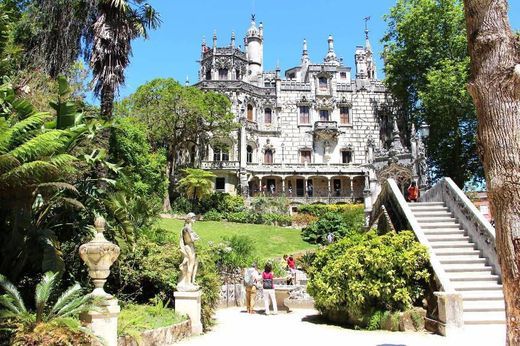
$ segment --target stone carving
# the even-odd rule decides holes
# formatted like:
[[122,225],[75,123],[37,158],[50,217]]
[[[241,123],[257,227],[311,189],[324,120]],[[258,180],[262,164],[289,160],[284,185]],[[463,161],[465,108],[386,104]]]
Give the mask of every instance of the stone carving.
[[118,257],[120,253],[120,248],[116,245],[106,240],[103,234],[106,223],[105,219],[101,217],[97,217],[94,223],[96,231],[94,239],[87,243],[80,246],[79,251],[81,259],[85,262],[89,269],[89,274],[94,283],[95,288],[92,293],[92,295],[104,297],[109,300],[112,296],[104,291],[104,285],[110,273],[110,267]]
[[195,279],[198,266],[198,262],[196,256],[194,244],[199,238],[197,234],[193,231],[192,226],[195,215],[194,213],[189,213],[186,218],[185,223],[180,236],[180,249],[183,256],[183,260],[179,267],[181,271],[181,277],[176,290],[185,292],[196,291],[200,288],[195,283]]

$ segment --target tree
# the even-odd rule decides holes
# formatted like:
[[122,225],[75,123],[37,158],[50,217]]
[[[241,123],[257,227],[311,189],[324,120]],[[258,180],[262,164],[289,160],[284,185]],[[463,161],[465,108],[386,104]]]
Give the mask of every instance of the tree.
[[507,11],[508,5],[506,0],[464,0],[469,53],[471,58],[471,76],[468,88],[477,109],[479,147],[482,158],[492,213],[496,222],[496,246],[502,272],[502,279],[506,305],[507,345],[516,345],[520,344],[520,257],[520,101],[520,40],[513,32],[509,23]]
[[[401,128],[410,128],[413,122],[416,126],[424,120],[430,125],[430,136],[427,142],[428,154],[434,170],[435,177],[450,176],[460,187],[469,180],[482,177],[481,164],[476,153],[475,138],[475,110],[465,86],[468,79],[469,69],[469,60],[467,55],[463,8],[460,0],[399,0],[386,17],[389,28],[383,40],[386,46],[384,55],[385,63],[386,85],[394,97],[403,118]],[[408,138],[409,131],[405,131],[404,138]]]
[[213,189],[213,180],[216,176],[212,173],[201,169],[191,168],[187,168],[183,170],[185,176],[179,180],[179,187],[185,191],[187,196],[192,198],[195,206],[196,201],[202,198],[202,197],[210,195]]
[[[174,80],[170,79],[155,79],[139,87],[136,92],[125,99],[117,106],[116,113],[122,116],[132,115],[141,119],[147,124],[150,141],[155,150],[166,149],[167,163],[166,172],[172,184],[177,166],[197,166],[200,161],[206,154],[205,150],[212,138],[219,137],[228,137],[231,130],[235,128],[234,117],[230,110],[231,104],[226,96],[211,92],[204,92],[194,87],[184,87]],[[165,206],[169,206],[169,196],[165,200]]]

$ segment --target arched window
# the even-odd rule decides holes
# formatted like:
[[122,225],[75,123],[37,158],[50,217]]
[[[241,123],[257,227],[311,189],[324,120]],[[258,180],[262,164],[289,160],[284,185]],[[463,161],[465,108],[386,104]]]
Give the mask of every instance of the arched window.
[[247,148],[247,154],[246,159],[247,163],[252,163],[253,159],[253,150],[252,146],[248,145]]
[[227,145],[221,144],[216,144],[213,148],[213,161],[229,161],[229,148]]
[[264,153],[264,164],[272,164],[273,162],[273,151],[270,149],[266,149]]
[[253,118],[253,106],[249,104],[248,106],[247,104],[247,120],[251,121],[255,120]]
[[207,80],[211,80],[211,70],[207,70],[206,72],[205,79]]
[[264,111],[264,120],[265,124],[271,124],[272,122],[272,110],[270,108],[266,108]]
[[319,77],[318,81],[320,91],[321,90],[326,90],[327,88],[327,78],[323,77]]
[[219,79],[222,80],[227,80],[228,78],[228,69],[222,68],[224,69],[219,69],[218,71],[219,75]]

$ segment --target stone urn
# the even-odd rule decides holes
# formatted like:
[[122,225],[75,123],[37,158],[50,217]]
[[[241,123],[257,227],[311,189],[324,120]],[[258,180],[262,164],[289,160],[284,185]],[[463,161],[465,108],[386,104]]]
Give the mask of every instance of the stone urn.
[[94,238],[89,242],[80,246],[79,251],[81,259],[85,262],[89,269],[89,274],[93,281],[95,288],[91,295],[103,297],[108,300],[113,297],[104,291],[104,285],[110,273],[110,268],[120,254],[120,248],[116,245],[106,240],[103,234],[106,223],[105,219],[101,217],[97,217],[94,223],[96,234]]

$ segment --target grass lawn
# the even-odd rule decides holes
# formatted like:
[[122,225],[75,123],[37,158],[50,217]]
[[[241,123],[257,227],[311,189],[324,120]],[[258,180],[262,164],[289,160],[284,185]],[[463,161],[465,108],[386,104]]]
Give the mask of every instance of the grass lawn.
[[[246,224],[225,222],[207,221],[200,221],[195,223],[193,228],[200,238],[200,242],[204,244],[210,242],[218,242],[222,240],[222,237],[230,237],[234,235],[245,235],[251,238],[257,251],[256,255],[263,259],[274,257],[280,257],[284,255],[316,248],[317,246],[305,242],[301,239],[300,230],[266,225]],[[160,219],[158,223],[160,227],[172,232],[172,240],[177,241],[184,223],[182,220],[170,219]]]

